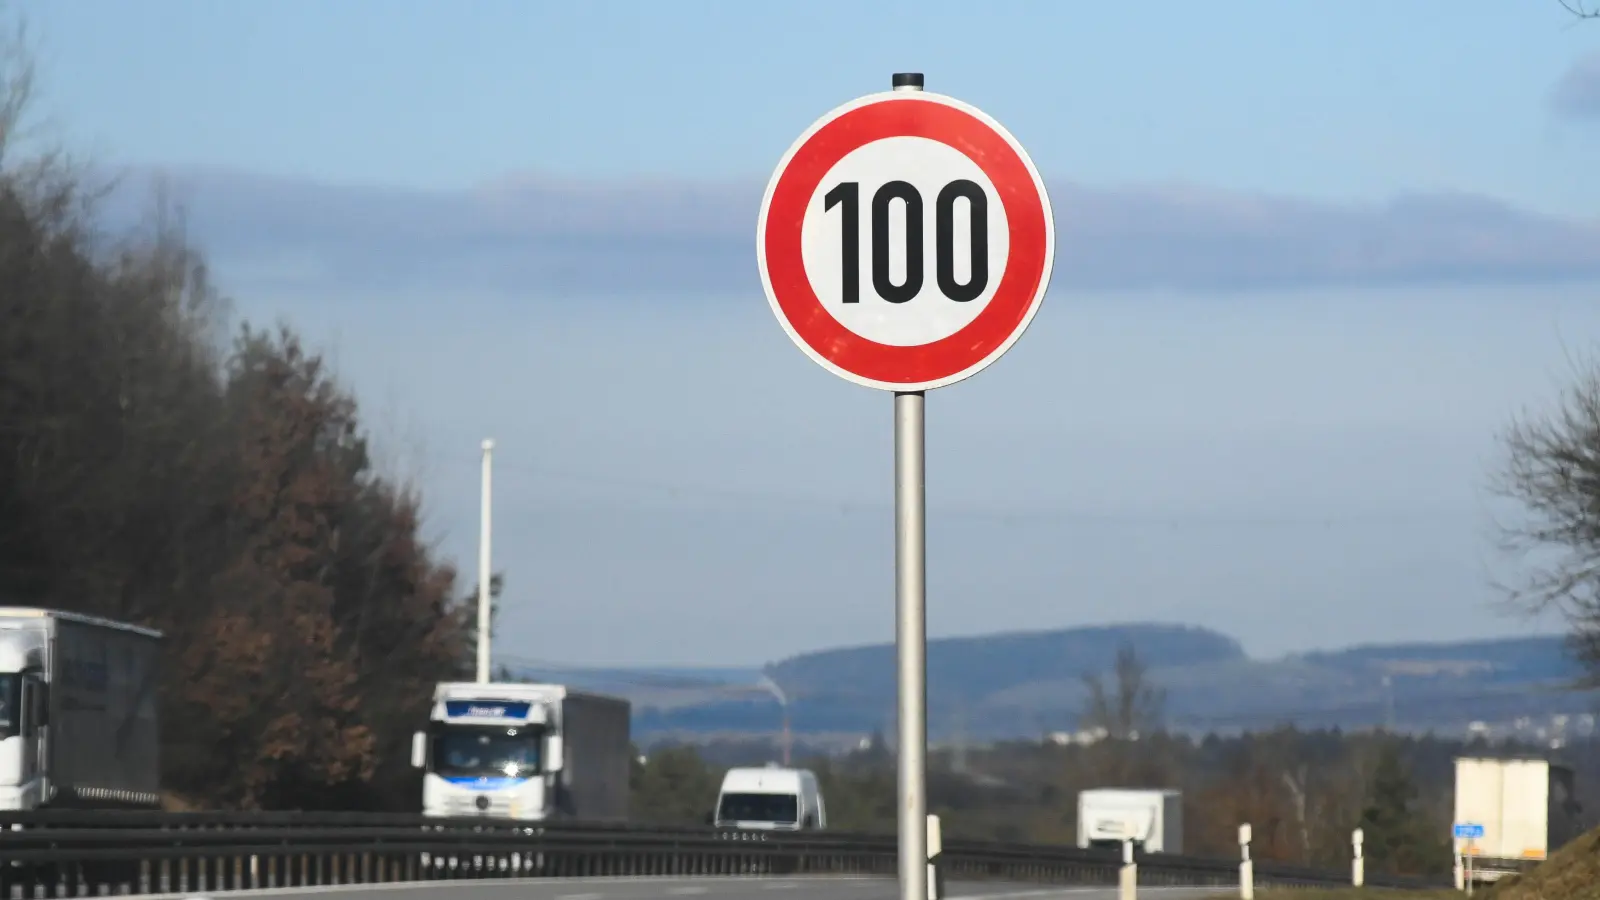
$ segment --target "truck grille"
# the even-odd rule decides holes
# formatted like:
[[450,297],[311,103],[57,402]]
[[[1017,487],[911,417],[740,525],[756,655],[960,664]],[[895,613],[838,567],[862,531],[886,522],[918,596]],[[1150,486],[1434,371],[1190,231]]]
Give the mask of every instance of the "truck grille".
[[[509,816],[512,811],[511,798],[487,793],[480,793],[466,796],[458,795],[449,798],[447,810],[448,814],[454,816]],[[480,801],[487,801],[487,805],[480,808]]]

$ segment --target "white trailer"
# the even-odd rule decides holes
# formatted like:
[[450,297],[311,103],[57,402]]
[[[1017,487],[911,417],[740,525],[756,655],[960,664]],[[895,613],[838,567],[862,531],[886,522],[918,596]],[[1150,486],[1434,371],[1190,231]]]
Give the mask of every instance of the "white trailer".
[[1470,870],[1474,882],[1491,882],[1532,867],[1579,833],[1581,810],[1574,793],[1572,770],[1542,758],[1526,757],[1499,758],[1463,757],[1455,759],[1454,824],[1471,833],[1481,828],[1481,837],[1453,837],[1458,863],[1458,881]]
[[124,623],[47,609],[0,607],[0,810],[29,810],[43,808],[156,808],[161,804],[157,690],[160,632]]
[[1145,853],[1183,853],[1182,792],[1175,790],[1106,788],[1082,791],[1078,798],[1077,843],[1080,848],[1119,848],[1128,840]]
[[623,822],[627,821],[632,757],[629,702],[620,698],[576,691],[559,684],[469,683],[438,684],[428,729],[415,734],[411,762],[423,771],[423,814],[436,817],[487,816],[525,820],[567,819],[589,822]]

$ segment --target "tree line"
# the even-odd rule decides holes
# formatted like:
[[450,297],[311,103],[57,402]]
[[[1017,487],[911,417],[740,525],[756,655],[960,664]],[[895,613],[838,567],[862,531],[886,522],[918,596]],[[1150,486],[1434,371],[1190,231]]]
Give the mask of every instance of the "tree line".
[[[1302,731],[1285,727],[1261,733],[1197,738],[1158,733],[1133,739],[1109,737],[1088,745],[1057,745],[1048,741],[1014,741],[958,752],[946,747],[929,753],[929,804],[948,836],[979,840],[1076,846],[1078,792],[1098,787],[1173,788],[1183,792],[1184,853],[1237,859],[1237,826],[1251,823],[1253,858],[1339,870],[1350,865],[1352,830],[1362,828],[1369,872],[1446,875],[1452,866],[1453,762],[1456,756],[1532,750],[1381,732]],[[732,765],[762,765],[774,755],[771,743],[755,741],[707,746],[663,744],[647,749],[633,768],[632,817],[636,822],[670,826],[703,826],[714,805],[723,772]],[[827,807],[829,829],[892,834],[896,826],[896,778],[894,752],[879,737],[853,753],[799,759],[796,763],[816,771]],[[1575,768],[1591,823],[1600,805],[1600,743],[1567,747],[1564,760]]]
[[[435,558],[419,531],[421,500],[415,488],[376,469],[354,399],[292,329],[229,325],[227,306],[171,207],[156,201],[145,225],[125,235],[99,229],[99,186],[59,154],[21,155],[13,144],[0,157],[0,558],[5,604],[44,606],[152,626],[166,633],[160,699],[163,777],[177,804],[219,808],[389,806],[407,778],[406,736],[426,714],[432,682],[463,674],[473,634],[451,566]],[[14,134],[31,74],[15,48],[0,49],[0,142]]]
[[[1543,756],[1574,771],[1581,823],[1600,823],[1600,739],[1586,738],[1554,751],[1525,744],[1372,731],[1302,730],[1286,725],[1266,731],[1198,737],[1172,733],[1164,727],[1164,696],[1131,646],[1123,646],[1110,673],[1085,673],[1086,699],[1078,719],[1085,741],[1015,740],[975,748],[935,747],[927,758],[930,812],[940,815],[945,833],[953,837],[1014,843],[1076,845],[1078,793],[1098,787],[1172,789],[1182,792],[1184,853],[1216,857],[1237,857],[1237,826],[1252,825],[1252,858],[1340,870],[1352,859],[1352,831],[1362,829],[1368,870],[1395,874],[1442,875],[1453,865],[1454,763],[1458,756]],[[633,819],[669,827],[704,824],[714,804],[722,774],[733,765],[761,765],[777,756],[771,741],[747,739],[692,745],[662,741],[643,754],[632,769]],[[864,747],[843,755],[808,752],[799,764],[817,772],[832,829],[889,834],[896,828],[896,756],[881,735],[874,735]]]

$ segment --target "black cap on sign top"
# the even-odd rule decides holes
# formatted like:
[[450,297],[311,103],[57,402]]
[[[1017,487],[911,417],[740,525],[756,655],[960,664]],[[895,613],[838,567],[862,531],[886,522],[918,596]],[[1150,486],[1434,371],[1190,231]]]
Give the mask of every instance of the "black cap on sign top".
[[895,73],[892,77],[892,87],[896,88],[907,87],[911,87],[920,88],[924,87],[924,75],[921,73]]

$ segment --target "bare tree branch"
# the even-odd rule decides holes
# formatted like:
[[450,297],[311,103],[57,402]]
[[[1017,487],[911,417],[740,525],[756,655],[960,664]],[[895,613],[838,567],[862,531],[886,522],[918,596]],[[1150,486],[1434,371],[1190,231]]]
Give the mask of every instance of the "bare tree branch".
[[1585,0],[1557,0],[1571,14],[1581,19],[1589,19],[1600,18],[1600,7],[1590,8],[1586,5]]
[[1512,607],[1530,615],[1558,611],[1569,625],[1574,652],[1591,672],[1591,682],[1600,683],[1600,365],[1593,360],[1574,364],[1575,377],[1552,411],[1541,415],[1522,415],[1502,436],[1506,462],[1490,484],[1496,495],[1514,502],[1522,514],[1518,520],[1500,525],[1502,549],[1518,561],[1522,575],[1518,584],[1501,585]]
[[0,165],[5,162],[6,152],[18,135],[35,90],[36,70],[32,54],[28,50],[26,26],[19,23],[0,36]]
[[1104,729],[1108,737],[1116,739],[1131,739],[1160,729],[1166,693],[1148,681],[1146,669],[1131,645],[1124,644],[1118,651],[1113,672],[1115,696],[1098,675],[1084,675],[1084,681],[1088,694],[1086,709],[1081,718],[1087,727]]

